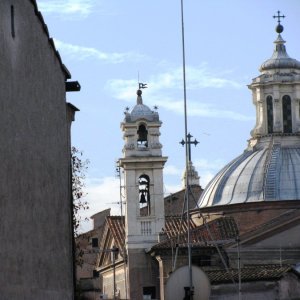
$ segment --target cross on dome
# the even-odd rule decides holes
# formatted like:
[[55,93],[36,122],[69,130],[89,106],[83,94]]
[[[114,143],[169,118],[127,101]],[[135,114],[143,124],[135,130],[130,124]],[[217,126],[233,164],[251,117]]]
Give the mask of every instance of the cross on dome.
[[285,18],[285,16],[284,15],[280,15],[280,11],[277,11],[277,15],[274,15],[273,18],[277,18],[278,20],[277,19],[278,25],[276,27],[276,32],[279,34],[283,32],[284,28],[281,24],[280,21],[281,18]]
[[273,18],[277,18],[278,20],[277,19],[278,23],[279,24],[280,24],[280,20],[281,18],[285,18],[285,16],[284,15],[280,15],[280,11],[277,11],[277,16],[275,15],[274,14]]

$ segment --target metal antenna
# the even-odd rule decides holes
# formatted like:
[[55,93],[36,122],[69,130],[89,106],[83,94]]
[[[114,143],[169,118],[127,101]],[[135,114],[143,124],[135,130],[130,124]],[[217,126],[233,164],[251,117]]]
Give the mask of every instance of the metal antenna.
[[120,178],[119,179],[119,190],[120,196],[119,194],[120,200],[119,202],[115,202],[115,204],[120,204],[121,216],[123,216],[123,203],[122,186],[122,182],[121,171],[122,173],[121,169],[120,162],[118,159],[116,162],[116,168],[115,166],[116,173],[116,177]]
[[[184,17],[183,4],[183,0],[181,0],[181,21],[182,43],[182,49],[183,71],[183,77],[184,99],[184,116],[185,138],[185,150],[186,170],[186,174],[188,174],[189,160],[189,148],[188,137],[187,130],[188,132],[187,119],[187,110],[186,87],[186,81],[185,58],[185,49],[184,26]],[[186,179],[185,201],[186,199],[186,215],[188,227],[187,229],[188,233],[187,232],[188,246],[188,256],[189,276],[189,299],[192,300],[193,298],[193,290],[194,292],[193,282],[191,256],[190,228],[190,224],[189,201],[189,176],[186,176],[185,181]]]

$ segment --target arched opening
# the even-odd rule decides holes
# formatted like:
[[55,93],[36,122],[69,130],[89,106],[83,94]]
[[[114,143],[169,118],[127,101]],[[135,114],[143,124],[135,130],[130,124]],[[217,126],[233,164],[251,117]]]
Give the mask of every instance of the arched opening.
[[138,136],[137,145],[139,148],[147,148],[148,146],[148,139],[147,141],[148,132],[145,125],[144,124],[140,124],[137,132]]
[[283,120],[283,132],[286,133],[292,133],[292,115],[291,100],[290,96],[286,95],[282,97],[282,102]]
[[271,96],[268,96],[266,100],[268,101],[266,101],[267,107],[267,120],[268,132],[269,134],[273,133],[273,100]]
[[145,175],[141,175],[139,178],[139,198],[140,210],[140,214],[141,216],[145,216],[150,215],[151,211],[150,210],[150,181],[149,176]]

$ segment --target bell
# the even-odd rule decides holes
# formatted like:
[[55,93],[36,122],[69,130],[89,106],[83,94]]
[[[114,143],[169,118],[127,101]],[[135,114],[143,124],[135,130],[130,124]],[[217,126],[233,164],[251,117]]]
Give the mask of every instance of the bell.
[[142,192],[141,195],[140,199],[140,203],[144,204],[145,203],[147,202],[145,196],[144,192]]

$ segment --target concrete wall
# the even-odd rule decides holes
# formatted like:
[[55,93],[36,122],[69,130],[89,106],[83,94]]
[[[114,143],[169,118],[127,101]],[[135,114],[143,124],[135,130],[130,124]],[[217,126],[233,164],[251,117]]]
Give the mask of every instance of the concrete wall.
[[[2,160],[0,172],[0,236],[1,243],[0,260],[0,287],[2,300],[21,299],[57,299],[73,299],[72,240],[71,222],[69,154],[68,129],[65,96],[65,75],[43,29],[41,21],[36,16],[32,2],[28,0],[5,0],[0,2],[0,153]],[[12,35],[11,5],[14,5],[14,20],[15,36]]]
[[[241,294],[241,299],[246,300],[256,300],[261,299],[268,300],[272,300],[276,299],[281,300],[295,300],[300,299],[300,284],[299,280],[296,275],[292,273],[287,273],[283,278],[278,281],[261,281],[242,283]],[[210,300],[229,300],[238,299],[237,286],[230,284],[221,284],[212,286]]]
[[159,280],[158,276],[159,272],[158,265],[149,255],[147,255],[143,249],[128,249],[128,266],[129,268],[128,273],[129,295],[129,299],[143,299],[143,287],[155,287],[156,291],[156,298],[158,299],[160,294],[159,287]]

